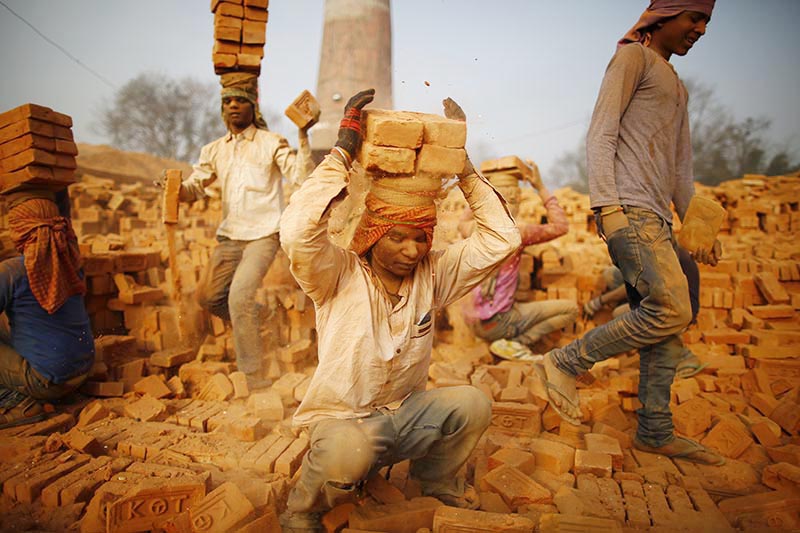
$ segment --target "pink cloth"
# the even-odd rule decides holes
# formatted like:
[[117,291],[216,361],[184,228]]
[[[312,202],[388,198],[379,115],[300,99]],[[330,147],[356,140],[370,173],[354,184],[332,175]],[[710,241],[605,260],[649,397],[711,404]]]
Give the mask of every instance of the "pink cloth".
[[518,225],[522,241],[520,248],[500,268],[495,276],[496,280],[493,297],[485,297],[482,290],[482,284],[474,288],[471,296],[463,309],[466,321],[472,323],[491,318],[496,314],[508,311],[514,303],[514,296],[518,285],[520,258],[524,247],[549,241],[566,234],[569,228],[567,217],[555,197],[550,196],[544,204],[547,212],[548,224],[524,224]]
[[618,43],[618,48],[630,43],[641,42],[644,37],[643,30],[652,26],[660,21],[677,15],[684,11],[694,11],[702,13],[710,18],[714,7],[715,0],[651,0],[650,5],[640,17],[636,24],[623,36]]

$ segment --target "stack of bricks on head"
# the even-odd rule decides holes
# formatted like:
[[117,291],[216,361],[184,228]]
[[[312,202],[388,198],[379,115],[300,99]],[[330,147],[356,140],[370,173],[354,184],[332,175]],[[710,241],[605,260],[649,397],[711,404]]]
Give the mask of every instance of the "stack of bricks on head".
[[61,189],[74,182],[76,163],[77,147],[73,140],[71,117],[43,106],[28,103],[0,114],[0,193],[6,194],[30,187]]
[[220,75],[237,71],[259,75],[266,41],[266,29],[268,18],[268,0],[211,0],[211,11],[214,15],[214,43],[212,58],[216,74]]
[[[493,359],[486,343],[471,335],[455,303],[438,320],[428,387],[473,384],[493,401],[492,423],[461,472],[482,496],[480,511],[451,509],[422,494],[405,461],[369,480],[358,500],[342,503],[322,516],[327,531],[418,532],[487,531],[788,531],[800,528],[800,319],[798,176],[749,176],[713,187],[697,186],[699,196],[715,200],[726,209],[719,235],[726,255],[716,268],[702,266],[699,322],[682,335],[686,343],[706,366],[699,375],[673,383],[672,408],[676,431],[721,452],[728,464],[716,468],[640,452],[630,445],[636,424],[638,356],[634,351],[598,364],[580,380],[582,426],[562,424],[529,364]],[[277,521],[309,445],[307,435],[291,430],[290,419],[307,388],[317,360],[314,308],[289,275],[287,258],[279,254],[255,299],[269,311],[263,332],[268,339],[271,388],[252,392],[236,367],[229,325],[193,307],[182,310],[168,299],[170,272],[161,214],[161,191],[143,183],[125,184],[84,171],[69,189],[89,289],[86,299],[96,337],[97,359],[86,386],[46,420],[0,430],[0,531],[27,524],[46,531],[116,531],[280,531]],[[581,305],[602,291],[601,272],[610,262],[605,246],[595,235],[588,198],[567,188],[554,191],[569,218],[570,232],[554,241],[523,250],[517,299],[527,301],[572,297]],[[430,125],[451,126],[444,118],[402,114],[405,127],[417,131],[400,142],[368,133],[361,164],[378,180],[413,180],[455,172],[463,162],[463,140],[442,142]],[[183,293],[191,298],[210,255],[220,214],[219,199],[211,198],[182,206],[175,233]],[[456,228],[466,203],[457,187],[439,201],[435,241],[443,245],[460,239]],[[608,309],[540,341],[537,352],[560,346],[611,317]],[[546,212],[535,192],[524,186],[518,219],[538,223]],[[9,145],[8,128],[21,121],[44,139],[39,121],[64,134],[52,121],[25,116],[0,129],[4,166]],[[387,112],[366,112],[366,132]],[[426,160],[428,150],[452,155],[452,159]],[[179,322],[195,335],[178,339]],[[0,233],[8,233],[2,215]]]

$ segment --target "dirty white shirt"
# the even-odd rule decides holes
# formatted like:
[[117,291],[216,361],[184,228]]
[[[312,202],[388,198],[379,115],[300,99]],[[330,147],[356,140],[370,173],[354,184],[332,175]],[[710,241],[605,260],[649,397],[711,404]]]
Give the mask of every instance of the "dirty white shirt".
[[182,184],[195,199],[214,195],[216,191],[209,190],[210,185],[221,190],[223,218],[216,235],[235,240],[252,241],[278,232],[281,213],[285,205],[282,184],[282,175],[295,184],[300,184],[311,172],[311,154],[307,139],[301,139],[298,153],[292,149],[285,138],[278,134],[251,125],[239,134],[229,133],[203,147],[198,162],[193,168],[192,174]]
[[476,230],[469,238],[438,251],[431,251],[404,281],[399,289],[400,301],[395,307],[367,263],[351,251],[340,248],[329,240],[327,232],[331,201],[346,188],[349,176],[343,162],[329,154],[293,196],[281,219],[281,243],[291,262],[291,271],[302,288],[315,304],[319,362],[307,392],[294,417],[294,425],[307,425],[322,419],[365,417],[381,407],[397,407],[411,392],[425,390],[430,360],[437,310],[465,295],[511,256],[520,245],[519,233],[501,198],[486,180],[476,175],[461,179],[459,185],[475,216]]

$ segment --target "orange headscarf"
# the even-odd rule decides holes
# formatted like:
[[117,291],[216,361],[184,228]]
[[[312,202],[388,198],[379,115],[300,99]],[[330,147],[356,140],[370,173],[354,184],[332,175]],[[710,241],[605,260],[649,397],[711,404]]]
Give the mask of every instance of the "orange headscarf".
[[365,255],[375,243],[395,226],[399,225],[421,229],[425,232],[427,243],[431,246],[436,219],[436,207],[432,202],[426,205],[412,207],[392,205],[382,200],[371,192],[366,195],[365,203],[366,207],[349,247],[360,256]]
[[50,314],[58,310],[69,297],[76,294],[86,294],[86,284],[79,274],[80,266],[80,255],[76,237],[69,219],[60,216],[56,204],[49,200],[36,198],[20,203],[9,211],[8,217],[11,236],[15,246],[24,256],[24,262],[31,290],[39,304]]

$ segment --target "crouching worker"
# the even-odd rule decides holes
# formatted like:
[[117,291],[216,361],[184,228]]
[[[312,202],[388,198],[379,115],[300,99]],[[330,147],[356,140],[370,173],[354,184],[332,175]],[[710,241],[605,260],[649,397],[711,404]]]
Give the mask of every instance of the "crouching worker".
[[[490,342],[502,339],[509,339],[531,348],[545,335],[573,324],[579,315],[579,308],[574,300],[562,299],[519,303],[514,300],[519,281],[520,261],[524,247],[551,241],[566,234],[569,228],[565,213],[555,197],[549,191],[543,182],[537,166],[533,163],[531,176],[526,178],[539,195],[546,209],[548,222],[544,224],[518,223],[522,244],[512,257],[503,264],[499,271],[474,289],[464,305],[465,318],[475,335]],[[514,217],[518,215],[521,199],[521,191],[518,180],[513,174],[495,173],[487,176],[490,182],[503,194]],[[472,228],[472,218],[470,210],[466,210],[458,226],[462,236],[467,236]]]
[[[470,238],[438,251],[430,251],[437,210],[433,202],[402,208],[370,192],[366,199],[366,209],[348,251],[333,245],[326,233],[333,203],[345,197],[351,160],[361,144],[361,109],[374,98],[374,89],[353,95],[346,106],[336,145],[292,198],[281,220],[281,243],[291,262],[291,271],[303,290],[314,302],[317,314],[318,366],[304,399],[294,415],[294,425],[309,428],[310,450],[303,460],[301,474],[288,499],[287,510],[280,518],[284,531],[318,531],[320,514],[356,492],[378,469],[410,458],[410,476],[420,482],[423,494],[433,496],[452,506],[476,508],[477,493],[456,476],[490,423],[490,400],[470,385],[425,391],[431,354],[436,311],[463,296],[515,252],[520,244],[519,232],[498,193],[467,162],[458,183],[473,212],[477,227]],[[445,100],[445,116],[465,121],[464,113],[451,99]]]
[[86,288],[81,269],[77,240],[69,219],[60,215],[55,203],[47,199],[33,198],[18,204],[10,209],[8,216],[11,237],[17,250],[23,254],[4,260],[0,265],[0,309],[8,320],[8,327],[0,331],[0,428],[42,419],[43,407],[38,401],[53,401],[70,393],[82,384],[94,362],[94,343],[84,299]]

